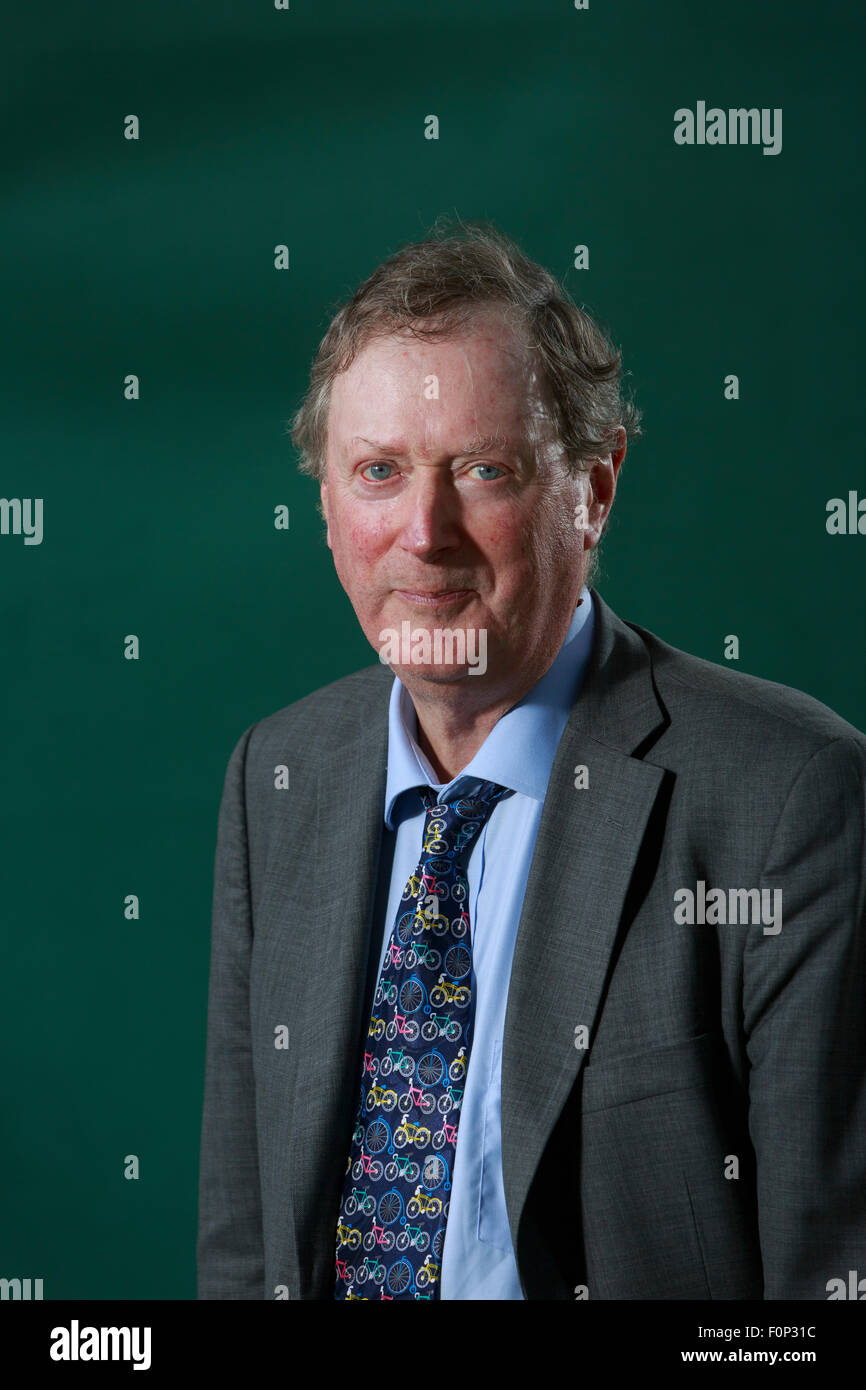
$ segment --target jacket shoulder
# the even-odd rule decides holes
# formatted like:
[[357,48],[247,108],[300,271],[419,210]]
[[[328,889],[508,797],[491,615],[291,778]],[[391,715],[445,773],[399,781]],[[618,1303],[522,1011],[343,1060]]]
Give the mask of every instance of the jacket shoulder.
[[266,754],[270,750],[285,747],[287,741],[311,750],[321,747],[331,750],[351,741],[377,717],[386,718],[391,688],[394,680],[393,672],[381,663],[360,670],[337,680],[260,719],[248,730],[252,752]]
[[861,754],[866,755],[866,735],[834,710],[806,692],[772,680],[725,667],[677,648],[650,631],[634,623],[627,623],[644,643],[652,664],[654,679],[662,699],[669,705],[689,705],[696,720],[710,719],[734,727],[799,747],[807,755],[830,742],[845,738],[857,745]]

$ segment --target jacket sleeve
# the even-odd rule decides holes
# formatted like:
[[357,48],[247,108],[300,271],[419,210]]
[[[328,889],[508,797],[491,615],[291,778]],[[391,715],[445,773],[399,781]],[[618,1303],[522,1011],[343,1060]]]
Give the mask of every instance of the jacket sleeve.
[[790,789],[775,828],[761,881],[762,889],[781,889],[781,928],[775,933],[751,927],[744,954],[743,1007],[749,1060],[749,1126],[757,1160],[758,1217],[766,1299],[827,1300],[832,1280],[848,1280],[851,1269],[866,1275],[866,919],[864,913],[864,826],[866,822],[866,743],[844,736],[823,746],[804,764]]
[[242,735],[229,760],[220,807],[215,856],[205,1076],[199,1175],[199,1217],[197,1251],[199,1299],[264,1299],[264,1257],[249,1005],[249,978],[252,931],[244,777],[246,754],[254,724]]

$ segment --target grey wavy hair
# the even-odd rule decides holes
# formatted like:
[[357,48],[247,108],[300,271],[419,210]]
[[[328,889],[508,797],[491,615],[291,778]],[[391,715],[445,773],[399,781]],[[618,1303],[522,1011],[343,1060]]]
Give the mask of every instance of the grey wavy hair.
[[[371,340],[402,332],[428,339],[447,337],[465,328],[478,308],[500,305],[538,355],[566,470],[573,475],[588,471],[594,459],[612,451],[620,425],[630,440],[641,436],[641,411],[623,392],[622,356],[596,320],[572,300],[564,286],[549,271],[526,256],[517,243],[485,219],[437,218],[423,240],[405,245],[378,266],[335,313],[312,363],[308,391],[289,424],[292,442],[299,455],[299,470],[321,482],[325,476],[331,385]],[[598,545],[593,549],[585,580],[590,585],[599,569]]]

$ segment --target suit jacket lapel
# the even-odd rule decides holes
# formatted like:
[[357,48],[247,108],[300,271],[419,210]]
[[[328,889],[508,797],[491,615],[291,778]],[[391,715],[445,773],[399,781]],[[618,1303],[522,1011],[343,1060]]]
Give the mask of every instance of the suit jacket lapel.
[[[528,1192],[546,1145],[587,1053],[577,1029],[585,1028],[590,1042],[632,871],[665,770],[630,756],[667,718],[654,690],[648,654],[638,636],[593,591],[598,621],[592,655],[554,761],[519,924],[509,990],[502,1053],[502,1151],[504,1188],[514,1249],[519,1255],[520,1225]],[[586,765],[590,781],[586,789],[575,789],[575,767]]]

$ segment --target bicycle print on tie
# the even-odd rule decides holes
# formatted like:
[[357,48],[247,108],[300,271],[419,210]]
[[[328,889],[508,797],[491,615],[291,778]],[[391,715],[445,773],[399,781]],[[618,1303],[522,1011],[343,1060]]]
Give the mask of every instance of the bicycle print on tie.
[[461,1107],[470,1055],[474,1004],[472,986],[472,947],[466,867],[473,842],[507,788],[486,781],[467,796],[464,778],[444,803],[428,787],[422,790],[425,812],[421,859],[404,890],[378,980],[364,1054],[358,1111],[347,1165],[337,1230],[335,1299],[438,1299],[439,1281]]

